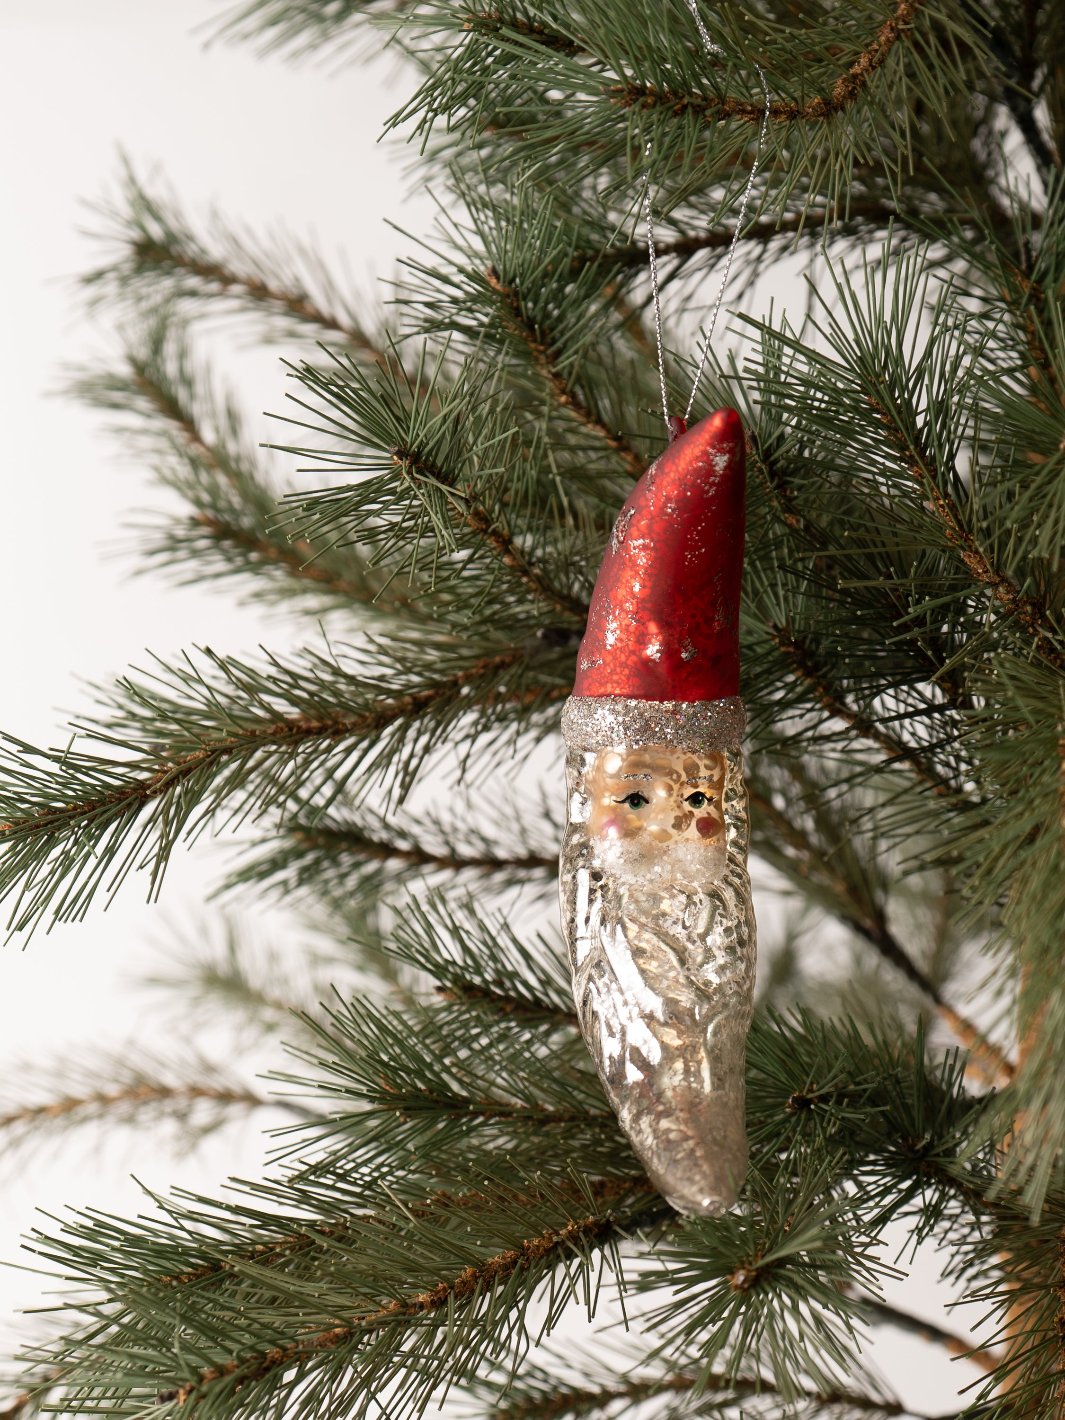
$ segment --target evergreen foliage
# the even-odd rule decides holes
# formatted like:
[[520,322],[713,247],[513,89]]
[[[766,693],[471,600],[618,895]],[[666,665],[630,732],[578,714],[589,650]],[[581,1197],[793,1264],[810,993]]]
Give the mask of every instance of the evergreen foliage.
[[[315,903],[317,946],[301,947],[294,991],[235,938],[186,956],[166,989],[200,1005],[252,1016],[278,1051],[274,1096],[202,1060],[93,1061],[26,1078],[0,1112],[0,1137],[34,1143],[36,1123],[173,1114],[193,1132],[269,1100],[292,1112],[267,1173],[218,1199],[169,1195],[133,1221],[85,1211],[33,1237],[32,1247],[71,1289],[51,1335],[30,1347],[7,1420],[53,1405],[66,1413],[182,1417],[418,1415],[441,1400],[494,1417],[911,1414],[861,1361],[861,1335],[900,1325],[986,1373],[956,1408],[971,1417],[1057,1417],[1065,1394],[1065,985],[1060,968],[1065,904],[1065,316],[1065,18],[1044,0],[774,0],[706,5],[705,19],[728,59],[708,59],[683,1],[249,0],[220,24],[219,35],[341,64],[389,41],[407,57],[411,94],[395,117],[451,213],[408,261],[389,315],[364,323],[315,255],[287,238],[259,243],[219,216],[201,229],[129,172],[107,219],[110,249],[86,288],[125,332],[122,359],[78,378],[78,395],[105,410],[184,507],[137,530],[142,566],[272,599],[306,624],[303,651],[242,656],[206,647],[123,677],[57,750],[7,740],[0,769],[0,888],[12,933],[81,918],[138,872],[157,895],[173,851],[199,833],[240,834],[240,855],[222,891]],[[682,408],[693,366],[681,311],[707,308],[764,113],[757,64],[772,94],[769,132],[737,265],[738,293],[782,258],[805,266],[808,288],[778,313],[753,306],[712,349],[700,405],[735,404],[748,428],[749,527],[742,624],[755,875],[778,886],[795,914],[767,955],[747,1068],[752,1166],[740,1207],[723,1220],[681,1221],[648,1185],[606,1105],[577,1030],[552,914],[562,789],[556,731],[599,557],[620,501],[664,440],[638,207],[648,150],[671,335],[667,383]],[[247,441],[238,410],[194,351],[199,322],[221,316],[282,347],[291,379],[272,459]],[[879,1296],[925,1244],[979,1315],[972,1345]],[[630,1329],[581,1347],[543,1344],[563,1317],[592,1325],[597,1308],[622,1307]],[[451,808],[424,805],[428,780],[459,783]]]

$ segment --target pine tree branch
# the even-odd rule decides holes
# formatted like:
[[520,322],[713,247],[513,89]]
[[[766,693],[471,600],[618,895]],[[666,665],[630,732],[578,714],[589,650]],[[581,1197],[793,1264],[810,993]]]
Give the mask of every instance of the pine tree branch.
[[[865,91],[874,74],[881,68],[896,45],[906,38],[926,0],[897,0],[892,15],[886,20],[870,43],[837,79],[828,95],[819,95],[803,103],[787,100],[771,101],[769,107],[770,121],[780,124],[823,122],[833,119],[852,107]],[[610,96],[623,108],[666,109],[679,118],[693,113],[711,124],[731,119],[760,126],[765,114],[764,105],[729,96],[684,95],[654,85],[629,82],[611,87]]]
[[997,1224],[1014,1226],[1031,1218],[1030,1209],[1013,1193],[1005,1191],[994,1193],[995,1179],[990,1177],[975,1181],[971,1176],[961,1177],[945,1165],[941,1160],[927,1157],[920,1140],[899,1140],[904,1151],[909,1152],[921,1174],[932,1180],[970,1208],[975,1217],[988,1219]]
[[[1021,1384],[1021,1368],[1019,1364],[1029,1340],[1029,1326],[1024,1299],[1018,1292],[1006,1309],[1001,1336],[1004,1342],[1006,1370],[999,1389],[1007,1395]],[[1019,1042],[1018,1069],[1024,1073],[1032,1049],[1044,1027],[1045,1009],[1035,1011]],[[1023,1136],[1028,1117],[1023,1109],[1014,1115],[1011,1130],[1001,1145],[1000,1164],[1006,1160],[1015,1140]],[[1057,1275],[1062,1284],[1057,1290],[1059,1318],[1065,1308],[1065,1229],[1058,1236],[1057,1261]],[[1060,1404],[1065,1398],[1065,1332],[1059,1328],[1059,1359],[1058,1370],[1061,1376],[1056,1398]],[[1029,965],[1022,960],[1019,996],[1022,1000],[1027,993]],[[1011,1261],[1007,1251],[1004,1260]]]
[[338,713],[322,720],[299,716],[248,729],[164,764],[150,776],[132,779],[127,786],[94,800],[88,800],[0,826],[0,833],[24,834],[40,832],[127,805],[136,808],[153,799],[176,790],[182,782],[210,762],[255,751],[264,746],[292,745],[312,741],[332,741],[378,733],[399,720],[418,717],[474,680],[515,665],[521,658],[521,652],[511,651],[487,658],[433,686],[385,701],[371,709],[348,716]]
[[621,330],[641,356],[652,362],[657,362],[657,353],[654,341],[645,327],[639,310],[618,288],[617,283],[611,283],[605,288],[605,292],[619,318]]
[[[315,549],[305,538],[297,538],[283,544],[254,533],[207,512],[193,514],[193,523],[220,545],[238,548],[266,565],[279,567],[291,577],[309,582],[331,594],[364,604],[372,600],[367,588],[322,565],[317,559]],[[388,600],[391,606],[409,608],[415,604],[412,597],[390,586]]]
[[967,1016],[943,997],[942,993],[911,958],[882,918],[854,917],[848,923],[856,933],[870,943],[884,959],[896,967],[926,994],[939,1016],[968,1051],[972,1062],[986,1082],[993,1084],[1008,1083],[1013,1079],[1017,1068],[1006,1052],[989,1040]]
[[[1036,115],[1036,100],[1030,89],[1034,74],[1030,47],[1027,63],[1022,57],[1019,69],[1015,61],[1015,51],[1010,38],[998,24],[989,24],[981,8],[973,5],[971,0],[966,0],[966,9],[975,9],[987,35],[989,48],[1003,70],[1002,98],[1014,121],[1046,190],[1053,172],[1061,167],[1061,157],[1042,134]],[[1030,6],[1026,4],[1021,41],[1029,46],[1034,38],[1035,24]]]
[[969,1360],[986,1372],[994,1372],[1001,1364],[1001,1358],[988,1349],[974,1346],[963,1337],[896,1307],[874,1298],[850,1292],[861,1308],[873,1321],[896,1327],[923,1340],[941,1345],[953,1357]]
[[[373,363],[383,366],[396,359],[389,346],[370,336],[347,309],[343,314],[328,307],[336,292],[316,255],[299,245],[285,240],[278,251],[258,252],[216,216],[209,243],[199,236],[170,197],[146,190],[127,161],[124,165],[121,204],[103,208],[113,227],[108,237],[119,250],[116,258],[82,278],[86,288],[141,309],[158,305],[161,292],[177,303],[220,300],[299,327],[310,327],[323,338],[335,337]],[[303,273],[314,269],[320,279],[320,296],[311,295]]]
[[355,828],[322,827],[297,823],[289,827],[289,836],[302,845],[346,852],[359,859],[385,863],[394,862],[432,870],[437,869],[450,872],[479,872],[483,873],[540,871],[555,874],[558,869],[557,855],[528,854],[516,856],[438,852],[418,845],[407,846],[375,839]]
[[[1025,248],[1016,259],[1003,253],[1008,281],[1012,288],[1006,298],[1011,302],[1016,301],[1024,318],[1024,326],[1027,348],[1032,362],[1031,377],[1036,386],[1044,379],[1048,386],[1053,403],[1050,407],[1059,408],[1065,403],[1065,394],[1059,372],[1044,339],[1043,332],[1048,315],[1056,320],[1057,306],[1056,297],[1048,309],[1047,293],[1043,282],[1034,279],[1026,267],[1031,259],[1031,251]],[[1036,406],[1047,412],[1048,406],[1045,400],[1035,397]]]
[[[1044,379],[1057,406],[1065,405],[1065,390],[1060,376],[1043,337],[1042,329],[1047,313],[1047,302],[1046,293],[1042,283],[1030,279],[1013,266],[1012,271],[1027,300],[1025,312],[1025,329],[1028,350],[1033,366],[1033,383],[1038,384]],[[1047,409],[1045,400],[1036,399],[1040,407]]]
[[222,916],[223,935],[219,947],[195,920],[168,947],[167,958],[175,964],[172,972],[152,972],[141,978],[142,984],[159,993],[177,1012],[175,1019],[186,1020],[193,1012],[198,1022],[215,1013],[231,1024],[235,1015],[242,1016],[262,1029],[267,1023],[291,1024],[296,1017],[311,1015],[326,992],[326,964],[311,953],[301,952],[296,962],[286,960],[276,949],[267,948],[257,934],[253,952],[234,921]]
[[[827,228],[831,220],[829,210],[792,213],[777,220],[754,221],[741,229],[743,243],[765,244],[779,237],[795,236],[810,228]],[[701,252],[727,250],[732,244],[736,235],[732,228],[713,228],[702,232],[680,235],[668,240],[656,240],[656,257],[660,261],[676,258],[681,263]],[[575,274],[600,261],[618,268],[643,267],[647,261],[646,241],[634,241],[623,245],[608,246],[576,253],[571,264]],[[847,208],[844,220],[857,219],[886,223],[898,218],[898,209],[892,204],[873,199],[866,201],[853,200]]]
[[[603,1210],[557,1227],[550,1227],[520,1243],[419,1292],[361,1312],[343,1324],[202,1370],[196,1378],[160,1395],[160,1403],[173,1400],[180,1408],[192,1401],[199,1403],[210,1394],[213,1384],[232,1378],[241,1386],[358,1342],[397,1323],[417,1321],[475,1301],[516,1274],[549,1269],[580,1246],[601,1247],[639,1225],[640,1219],[630,1219],[623,1229],[608,1205],[632,1191],[630,1179],[590,1182],[587,1189],[595,1205]],[[657,1218],[666,1212],[666,1204],[651,1204],[646,1211],[648,1218]]]
[[0,1420],[20,1420],[25,1411],[31,1406],[34,1400],[34,1393],[30,1391],[23,1391],[14,1397],[12,1401],[0,1411]]
[[165,517],[146,550],[150,558],[168,567],[193,565],[196,578],[204,575],[203,560],[208,556],[226,572],[256,573],[265,568],[282,571],[292,580],[343,601],[392,613],[408,610],[413,600],[386,575],[368,566],[358,551],[337,552],[330,546],[287,535],[278,524],[279,497],[262,476],[255,460],[240,439],[240,419],[232,403],[217,399],[210,380],[196,370],[183,326],[165,315],[155,318],[125,356],[125,368],[118,373],[80,378],[72,388],[89,405],[115,412],[145,447],[159,478],[192,508],[188,522]]
[[[727,250],[732,244],[735,234],[733,229],[714,228],[703,232],[679,236],[667,241],[655,241],[656,258],[662,262],[673,256],[683,260],[705,251]],[[604,247],[575,254],[572,260],[573,271],[578,272],[601,261],[615,267],[643,267],[648,259],[647,241],[635,241],[622,245]],[[825,214],[797,214],[779,221],[756,221],[742,229],[743,241],[755,243],[765,243],[779,236],[793,235]]]
[[38,1397],[36,1392],[30,1391],[23,1391],[16,1396],[7,1406],[0,1411],[0,1420],[20,1420],[34,1405]]
[[770,497],[776,505],[780,515],[788,527],[796,531],[808,532],[807,525],[793,491],[786,481],[777,463],[767,452],[764,444],[756,430],[748,426],[745,430],[745,448],[750,469],[757,474]]
[[[0,1115],[0,1131],[8,1128],[54,1121],[85,1111],[108,1111],[154,1104],[193,1104],[200,1101],[226,1105],[242,1105],[252,1108],[276,1106],[286,1108],[284,1099],[272,1100],[249,1091],[190,1084],[172,1085],[156,1082],[146,1082],[109,1092],[103,1091],[61,1098],[46,1103],[25,1106]],[[307,1112],[298,1107],[298,1111],[303,1117]]]
[[986,1082],[993,1084],[1009,1083],[1014,1079],[1018,1068],[1008,1055],[987,1038],[969,1019],[947,1002],[940,1000],[935,1002],[937,1011],[959,1040],[966,1047]]
[[[777,462],[767,451],[756,430],[748,427],[744,433],[749,468],[758,476],[777,509],[780,517],[787,527],[803,537],[812,553],[818,570],[840,581],[851,574],[840,569],[836,558],[822,550],[827,539],[824,534],[811,526]],[[959,670],[944,670],[944,657],[937,657],[922,637],[914,637],[908,645],[924,659],[930,681],[942,692],[947,703],[955,710],[972,710],[972,703]],[[884,590],[893,599],[898,616],[906,616],[909,608],[896,588],[890,587]]]
[[[222,301],[301,327],[310,327],[322,343],[336,336],[349,354],[356,354],[363,363],[391,373],[401,362],[387,328],[379,337],[369,333],[347,309],[342,315],[309,292],[299,272],[299,251],[294,262],[283,254],[260,255],[245,250],[239,238],[222,228],[219,247],[210,250],[172,207],[145,191],[131,172],[127,171],[127,211],[117,213],[122,259],[86,276],[83,283],[128,300],[132,294],[136,312],[159,303],[160,288],[178,305],[193,304],[204,299]],[[336,295],[327,276],[323,279],[327,296]],[[429,387],[419,384],[419,392],[431,400]]]
[[254,753],[264,746],[293,745],[324,740],[329,741],[376,732],[408,714],[419,714],[438,698],[425,691],[419,696],[402,697],[403,703],[347,717],[340,715],[317,721],[303,716],[251,728],[238,736],[231,736],[164,763],[150,775],[134,777],[121,787],[99,796],[0,824],[0,835],[10,835],[12,839],[43,835],[74,828],[80,823],[104,815],[134,814],[147,803],[177,791],[185,780],[202,770],[231,757]]
[[[223,689],[205,681],[191,664],[181,683],[191,685],[204,711],[194,734],[186,719],[196,719],[198,707],[148,701],[135,685],[128,688],[137,700],[180,726],[180,738],[197,746],[169,754],[155,743],[142,759],[143,771],[126,775],[124,764],[71,754],[49,756],[57,767],[45,778],[16,764],[12,789],[6,791],[9,819],[0,823],[0,842],[12,845],[7,890],[37,862],[27,842],[43,839],[48,853],[71,844],[71,861],[63,873],[97,872],[97,855],[106,835],[119,840],[147,806],[162,800],[156,873],[160,873],[177,824],[187,822],[227,764],[252,764],[268,753],[316,748],[321,754],[332,744],[375,737],[405,721],[414,724],[432,711],[523,705],[565,698],[565,686],[513,689],[485,686],[478,700],[465,694],[472,684],[490,681],[525,661],[519,647],[487,656],[431,684],[373,702],[355,713],[285,714],[270,719],[267,691],[253,671],[211,658],[224,675]],[[23,913],[24,923],[34,921],[61,886],[58,868]],[[221,693],[246,692],[250,683],[260,723],[239,723],[252,715],[245,700],[226,711],[218,699]],[[287,686],[288,699],[297,699],[300,688],[291,671],[275,660],[270,664],[279,690]],[[24,796],[21,781],[30,785],[31,797],[45,802],[37,811],[18,812],[16,806]],[[231,771],[218,792],[233,792]],[[55,796],[79,793],[83,796],[55,804]],[[84,791],[101,783],[109,786],[96,794]],[[236,733],[225,733],[235,719],[240,726]],[[307,703],[321,704],[320,695]]]
[[[785,100],[770,101],[770,120],[776,123],[823,122],[841,114],[856,103],[897,44],[906,38],[926,0],[896,0],[893,12],[853,62],[836,80],[829,92],[801,103]],[[765,106],[729,96],[683,95],[666,88],[631,81],[611,86],[608,93],[621,107],[667,108],[678,117],[694,111],[710,122],[732,119],[759,126],[765,114]],[[463,28],[492,37],[506,31],[518,35],[538,48],[568,56],[595,56],[575,40],[540,23],[489,11],[467,14]]]
[[544,380],[557,403],[620,457],[632,476],[639,476],[644,470],[647,461],[619,432],[609,428],[595,412],[585,397],[574,386],[559,366],[552,353],[550,336],[536,327],[528,320],[518,293],[503,281],[493,266],[486,273],[487,285],[501,297],[508,326],[528,348],[534,367]]
[[251,271],[242,271],[220,260],[194,254],[145,235],[130,242],[130,250],[138,269],[163,275],[167,272],[195,278],[219,295],[235,295],[328,333],[339,335],[345,343],[381,367],[385,367],[394,357],[375,343],[360,327],[323,307],[305,292],[272,283]]
[[576,1028],[580,1025],[576,1012],[561,1011],[547,1002],[537,1002],[516,994],[494,990],[477,983],[462,983],[454,981],[446,985],[438,985],[435,989],[437,994],[446,1000],[489,1004],[502,1015],[516,1018],[551,1019],[556,1025]]
[[66,1051],[56,1062],[15,1062],[7,1071],[9,1081],[0,1104],[0,1135],[6,1139],[6,1152],[13,1157],[16,1149],[30,1147],[58,1129],[108,1122],[128,1126],[140,1120],[165,1121],[182,1127],[192,1138],[217,1127],[232,1109],[251,1110],[276,1107],[304,1120],[317,1121],[321,1116],[293,1100],[267,1097],[230,1076],[221,1064],[195,1057],[187,1061],[152,1056],[126,1048],[80,1059],[79,1052]]
[[549,28],[541,22],[531,21],[516,14],[505,16],[498,11],[489,10],[467,13],[463,28],[467,31],[492,38],[509,32],[518,34],[525,40],[547,51],[572,57],[588,55],[589,51],[577,41]]
[[[388,942],[392,955],[433,979],[438,994],[455,1001],[483,1004],[500,1016],[544,1021],[551,1028],[574,1029],[577,1024],[568,965],[560,960],[552,945],[542,943],[543,955],[514,931],[504,914],[492,920],[472,898],[457,908],[439,898],[425,909],[415,900]],[[518,1065],[523,1076],[526,1070],[524,1054]]]
[[794,676],[807,687],[815,700],[829,716],[842,722],[857,736],[877,746],[886,754],[888,763],[905,765],[938,796],[952,796],[956,791],[923,756],[851,706],[844,700],[817,659],[808,643],[786,626],[771,624],[768,629],[771,639],[785,658]]
[[834,894],[836,901],[835,915],[840,922],[873,947],[882,958],[898,971],[927,998],[943,1021],[964,1045],[988,1082],[1012,1080],[1016,1068],[1006,1054],[985,1036],[961,1011],[946,1000],[938,987],[918,965],[889,927],[881,910],[870,915],[868,902],[855,893],[853,886],[844,874],[833,872],[816,844],[807,836],[794,818],[778,809],[769,797],[748,784],[751,806],[771,821],[775,830],[798,856],[797,865],[803,878],[815,880]]
[[[242,1263],[252,1262],[265,1266],[313,1248],[323,1239],[342,1240],[351,1233],[351,1225],[343,1219],[336,1223],[314,1222],[304,1231],[287,1234],[244,1251],[230,1252],[223,1257],[179,1273],[153,1277],[153,1284],[168,1288],[186,1287],[239,1268]],[[480,1191],[470,1190],[458,1194],[439,1189],[422,1203],[402,1203],[402,1217],[418,1220],[434,1219],[444,1209],[457,1212],[490,1208],[497,1200]],[[604,1202],[637,1189],[651,1187],[644,1175],[623,1179],[613,1179],[592,1185],[593,1190],[601,1187],[602,1191],[593,1193],[596,1201]],[[516,1207],[532,1208],[543,1202],[545,1195],[531,1190],[528,1194],[508,1193],[508,1200]]]
[[394,20],[416,6],[417,0],[333,0],[326,6],[315,0],[246,0],[222,16],[208,38],[231,42],[259,40],[258,52],[265,55],[285,51],[298,61],[327,46],[332,59],[352,42],[352,34],[363,30],[365,21],[381,15]]
[[462,520],[516,576],[537,600],[544,602],[557,612],[584,620],[587,614],[587,604],[554,588],[542,571],[534,566],[518,546],[512,535],[494,518],[477,498],[471,485],[462,483],[455,475],[422,455],[418,450],[395,447],[390,450],[393,463],[406,476],[412,476],[429,482],[448,491],[449,505],[460,515]]
[[[625,1401],[625,1407],[614,1413],[623,1415],[627,1409],[667,1394],[681,1395],[694,1392],[722,1397],[714,1406],[728,1406],[732,1401],[762,1395],[780,1396],[781,1389],[763,1377],[735,1376],[710,1372],[631,1380],[621,1385],[593,1389],[561,1387],[551,1394],[505,1402],[491,1411],[491,1420],[577,1420]],[[827,1407],[848,1406],[857,1411],[887,1416],[912,1416],[916,1420],[953,1420],[953,1415],[930,1417],[897,1402],[843,1390],[819,1391],[792,1388],[791,1398],[805,1400]]]
[[37,1382],[16,1394],[10,1402],[0,1410],[0,1420],[25,1420],[26,1415],[37,1415],[43,1407],[42,1403],[48,1392],[61,1383],[63,1376],[63,1369],[57,1369],[41,1376]]
[[[372,601],[373,588],[355,582],[321,563],[318,552],[306,538],[284,539],[272,538],[264,532],[240,526],[209,510],[201,509],[193,513],[193,524],[219,545],[238,548],[265,565],[281,568],[291,577],[311,583],[326,592],[364,605]],[[227,460],[205,435],[193,413],[174,388],[164,383],[152,361],[131,353],[128,357],[134,387],[148,405],[168,426],[194,459],[223,482],[232,483],[233,475]],[[396,606],[410,606],[412,600],[402,592],[389,590],[389,604]]]
[[148,362],[131,353],[128,357],[133,386],[152,409],[170,426],[181,442],[193,456],[217,473],[225,473],[219,454],[210,444],[189,410],[178,398],[173,390],[165,387],[154,375]]
[[[226,880],[229,888],[260,884],[283,894],[308,891],[338,905],[352,893],[378,892],[385,876],[391,880],[418,874],[439,882],[443,874],[455,880],[494,878],[496,887],[506,890],[557,875],[557,854],[547,851],[539,840],[526,837],[524,820],[514,841],[513,805],[505,802],[493,805],[493,816],[483,829],[472,830],[467,820],[421,813],[415,825],[391,815],[377,818],[360,805],[358,813],[326,814],[313,819],[296,815],[282,826],[271,849],[248,859]],[[391,954],[396,946],[374,948]],[[449,934],[455,924],[449,922],[444,930]]]
[[[560,1110],[545,1104],[532,1105],[527,1103],[505,1104],[493,1099],[456,1099],[452,1096],[441,1095],[435,1098],[426,1090],[420,1096],[421,1101],[432,1106],[441,1113],[489,1122],[516,1121],[533,1124],[537,1128],[552,1128],[556,1126],[584,1123],[596,1118],[588,1109]],[[614,1116],[605,1108],[600,1114],[600,1120],[613,1122]]]
[[772,822],[774,829],[798,856],[790,861],[798,868],[801,877],[831,889],[836,899],[836,915],[841,922],[875,948],[880,955],[938,1007],[941,1003],[940,992],[889,929],[880,912],[870,915],[869,904],[856,893],[853,886],[844,874],[833,872],[831,861],[824,858],[821,848],[807,835],[794,817],[781,811],[770,798],[748,785],[751,806]]
[[[559,1039],[537,1027],[515,1025],[505,1030],[468,1009],[454,1010],[417,1000],[401,1011],[354,1000],[342,1010],[327,1011],[325,1022],[306,1021],[322,1047],[300,1052],[313,1068],[312,1075],[277,1074],[273,1077],[342,1103],[339,1114],[334,1105],[329,1131],[346,1119],[355,1130],[388,1118],[406,1138],[411,1120],[427,1119],[469,1138],[471,1125],[488,1124],[490,1137],[521,1135],[530,1141],[562,1126],[566,1138],[573,1138],[568,1126],[583,1126],[584,1137],[601,1136],[616,1150],[615,1118],[604,1101],[596,1078],[571,1056],[572,1039]],[[439,985],[463,987],[461,966],[438,975]],[[400,924],[397,928],[400,959],[415,961]],[[493,991],[496,983],[470,972],[468,979]],[[412,1053],[409,1042],[416,1037],[420,1047]],[[342,1155],[350,1167],[350,1145]]]
[[928,451],[907,435],[883,404],[870,393],[866,398],[887,431],[889,440],[902,467],[925,493],[931,508],[944,528],[948,542],[958,551],[965,566],[976,581],[986,587],[1008,616],[1019,622],[1033,639],[1037,652],[1056,668],[1065,671],[1065,654],[1045,605],[1037,598],[1025,595],[1007,575],[995,567],[966,526],[957,502],[943,489],[936,463]]

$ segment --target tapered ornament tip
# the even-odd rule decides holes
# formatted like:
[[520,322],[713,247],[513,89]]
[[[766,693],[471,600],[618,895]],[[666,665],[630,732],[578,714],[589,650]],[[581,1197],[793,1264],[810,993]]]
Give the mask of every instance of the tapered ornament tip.
[[742,422],[739,413],[731,407],[722,407],[707,417],[693,428],[693,432],[703,429],[705,437],[723,440],[743,440]]

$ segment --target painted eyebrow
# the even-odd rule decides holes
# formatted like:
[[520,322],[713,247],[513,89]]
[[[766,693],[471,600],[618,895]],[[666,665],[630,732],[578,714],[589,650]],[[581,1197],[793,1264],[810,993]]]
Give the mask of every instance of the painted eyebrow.
[[685,784],[696,784],[705,782],[714,783],[719,776],[709,775],[685,779]]
[[621,776],[622,780],[638,780],[647,781],[652,779],[654,777],[649,773],[632,773]]

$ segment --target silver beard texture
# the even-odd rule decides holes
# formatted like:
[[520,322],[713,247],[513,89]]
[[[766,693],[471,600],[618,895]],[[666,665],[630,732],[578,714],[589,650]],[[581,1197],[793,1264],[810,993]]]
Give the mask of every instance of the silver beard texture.
[[745,1044],[752,1015],[756,957],[756,934],[746,862],[748,843],[747,797],[738,750],[727,750],[722,804],[725,829],[724,850],[699,857],[700,844],[666,843],[636,853],[630,843],[604,842],[590,834],[588,780],[596,755],[572,745],[567,754],[569,821],[561,851],[560,884],[562,920],[571,959],[574,997],[580,1024],[611,1105],[653,1183],[671,1205],[684,1214],[718,1216],[735,1203],[746,1173],[748,1153],[745,1123]]

